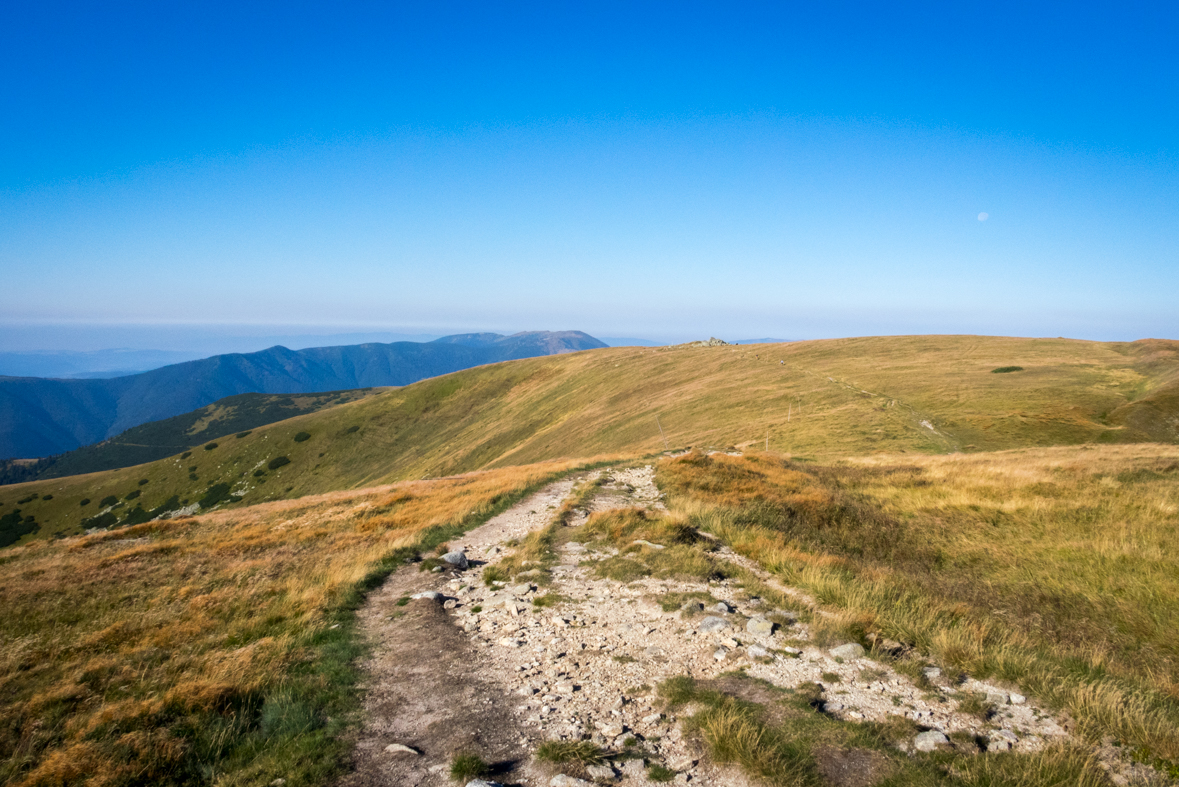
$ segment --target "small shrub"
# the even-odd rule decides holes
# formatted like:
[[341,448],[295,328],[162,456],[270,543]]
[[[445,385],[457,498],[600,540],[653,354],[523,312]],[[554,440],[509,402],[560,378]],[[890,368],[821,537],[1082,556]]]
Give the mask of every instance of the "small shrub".
[[456,781],[464,782],[487,775],[490,771],[490,767],[482,758],[477,755],[466,753],[455,755],[450,767],[450,777]]
[[490,566],[484,569],[483,578],[485,585],[491,587],[496,582],[506,582],[510,579],[508,575],[500,566]]
[[312,436],[306,432],[300,431],[294,435],[294,442],[300,443],[309,440]]
[[247,431],[240,432],[235,435],[235,439],[240,439],[245,437],[252,433],[252,430],[245,430]]
[[543,761],[554,763],[576,762],[589,765],[596,764],[602,761],[603,757],[602,750],[596,745],[589,741],[550,741],[543,742],[536,752],[536,757]]
[[260,468],[253,472],[253,477],[260,478],[266,474],[266,471]]
[[110,495],[105,497],[100,501],[99,506],[105,508],[109,506],[112,506],[119,502],[117,496]]
[[131,492],[125,496],[124,500],[132,500],[136,499],[141,496],[141,490],[136,489]]
[[354,425],[347,428],[344,432],[344,434],[352,434],[360,430],[360,425]]
[[471,612],[476,614],[482,612],[482,606],[478,605],[475,606],[471,608]]
[[88,498],[85,498],[80,501],[80,507],[84,507],[90,503],[92,501]]
[[145,478],[138,480],[138,486],[143,486],[149,483],[149,479]]
[[1001,366],[990,371],[993,373],[998,374],[1018,372],[1024,370],[1024,367],[1018,366]]
[[271,460],[270,461],[267,466],[272,471],[291,463],[287,456],[278,456]]
[[31,495],[18,500],[16,505],[23,505],[28,503],[38,498],[38,494],[35,493]]
[[669,782],[675,778],[675,772],[658,763],[652,763],[648,768],[647,775],[649,780],[656,782]]
[[397,606],[402,607],[407,605],[410,600],[410,596],[401,596],[396,603]]
[[40,498],[44,501],[49,501],[53,499],[53,495],[51,494],[47,494],[49,495],[44,495]]
[[184,459],[188,458],[192,455],[192,451],[185,451],[185,452],[181,454],[180,459]]
[[534,596],[532,600],[532,605],[539,608],[545,608],[554,606],[564,601],[571,600],[561,594],[553,592],[549,592],[544,595],[538,596]]
[[827,683],[841,683],[841,677],[837,673],[829,672],[824,672],[820,675],[822,680]]
[[209,451],[217,448],[219,444],[215,442],[211,442],[204,445],[204,450]]

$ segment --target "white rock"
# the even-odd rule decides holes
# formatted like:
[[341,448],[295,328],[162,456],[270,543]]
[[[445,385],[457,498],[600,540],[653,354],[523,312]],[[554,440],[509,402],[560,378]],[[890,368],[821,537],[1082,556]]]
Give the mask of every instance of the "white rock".
[[1026,701],[1026,696],[1016,693],[1011,693],[1008,698],[1010,703],[1013,705],[1023,705]]
[[398,743],[394,743],[386,746],[384,750],[389,753],[407,753],[416,755],[420,755],[420,752],[406,745]]
[[498,644],[505,647],[518,648],[524,643],[514,638],[506,637],[498,639]]
[[941,676],[942,672],[938,667],[927,667],[923,669],[923,676],[928,680],[933,680]]
[[917,735],[914,740],[914,745],[917,750],[927,752],[934,751],[939,745],[948,744],[949,741],[945,734],[936,730],[930,730]]
[[469,562],[464,552],[460,550],[447,553],[440,558],[446,563],[453,567],[464,570],[469,567]]
[[713,658],[718,661],[723,661],[728,657],[728,652],[723,648],[718,648],[713,654]]
[[747,622],[746,628],[749,633],[758,636],[764,636],[772,634],[774,629],[774,623],[763,617],[759,616],[755,616]]
[[412,595],[410,599],[425,599],[435,601],[439,601],[445,598],[442,593],[434,591],[425,591]]
[[1009,751],[1020,740],[1011,730],[1003,729],[1001,730],[993,731],[989,734],[986,749],[988,752],[995,751]]
[[586,768],[587,773],[596,781],[611,781],[616,780],[617,776],[614,770],[610,765],[603,764],[601,765],[591,765]]
[[763,647],[759,645],[750,645],[747,649],[747,653],[754,658],[766,658],[770,653]]
[[844,659],[857,659],[863,656],[865,652],[863,647],[857,643],[847,643],[831,649],[830,653],[832,657]]
[[645,724],[649,725],[658,723],[663,717],[663,713],[654,713],[647,716],[642,717],[641,721]]
[[700,632],[705,633],[715,632],[724,630],[730,627],[729,622],[721,618],[713,616],[707,616],[698,624],[697,628]]
[[568,776],[564,774],[559,774],[551,778],[549,783],[550,787],[593,787],[592,783],[584,780]]

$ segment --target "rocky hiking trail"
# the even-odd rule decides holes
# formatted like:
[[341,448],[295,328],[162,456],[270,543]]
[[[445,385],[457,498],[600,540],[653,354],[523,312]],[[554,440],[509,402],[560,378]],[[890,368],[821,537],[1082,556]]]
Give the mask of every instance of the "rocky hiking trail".
[[[683,675],[723,688],[735,672],[786,689],[811,686],[816,709],[838,720],[887,722],[891,715],[909,719],[915,734],[898,745],[903,751],[930,751],[967,738],[982,751],[1034,750],[1069,736],[1064,724],[1010,688],[963,678],[951,680],[931,665],[917,681],[868,656],[858,643],[816,646],[798,611],[812,607],[804,594],[782,586],[754,562],[717,543],[709,555],[733,565],[735,576],[721,579],[663,578],[650,575],[611,580],[601,568],[629,551],[659,552],[666,545],[643,541],[626,544],[580,543],[575,536],[593,512],[625,508],[665,511],[651,465],[586,472],[552,484],[449,544],[450,551],[431,572],[413,564],[397,570],[369,599],[359,614],[363,631],[375,646],[365,665],[365,724],[358,737],[352,771],[340,781],[341,787],[451,785],[451,763],[457,753],[474,753],[491,765],[491,783],[579,787],[588,783],[736,785],[756,784],[735,766],[711,763],[697,740],[684,734],[679,723],[693,708],[669,709],[655,689],[663,682]],[[502,581],[485,582],[528,534],[547,528],[569,503],[547,569],[526,570]],[[872,784],[872,764],[851,751],[818,763],[832,785]],[[545,741],[589,741],[608,755],[594,764],[544,762],[535,755]],[[759,586],[774,587],[797,608],[774,606],[754,593]],[[876,646],[884,651],[901,645],[881,640]],[[744,680],[742,692],[763,684]]]

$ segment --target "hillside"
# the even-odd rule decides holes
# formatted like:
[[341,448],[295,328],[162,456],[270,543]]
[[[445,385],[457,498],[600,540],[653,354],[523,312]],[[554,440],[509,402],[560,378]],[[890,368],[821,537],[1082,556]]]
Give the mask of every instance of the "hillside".
[[[801,458],[826,459],[883,452],[951,453],[1090,443],[1178,442],[1179,433],[1179,343],[1154,340],[1126,343],[980,337],[884,337],[741,347],[613,348],[511,362],[462,371],[266,426],[146,465],[91,475],[32,482],[0,489],[0,513],[10,530],[27,539],[147,519],[170,512],[258,502],[565,457],[623,453],[650,454],[671,446],[757,446]],[[1022,371],[994,372],[1015,365]]]
[[382,386],[396,386],[474,366],[514,359],[569,352],[606,346],[582,332],[527,332],[505,337],[495,334],[448,337],[429,343],[404,342],[316,348],[294,351],[278,346],[257,353],[224,355],[167,366],[140,374],[106,379],[53,379],[0,377],[0,458],[26,458],[53,455],[107,439],[134,426],[190,412],[228,396],[245,393],[310,393]]
[[34,460],[9,460],[0,462],[0,484],[89,473],[138,465],[167,457],[212,440],[365,397],[377,389],[364,388],[315,394],[241,394],[225,398],[189,413],[133,427],[110,439],[57,456]]

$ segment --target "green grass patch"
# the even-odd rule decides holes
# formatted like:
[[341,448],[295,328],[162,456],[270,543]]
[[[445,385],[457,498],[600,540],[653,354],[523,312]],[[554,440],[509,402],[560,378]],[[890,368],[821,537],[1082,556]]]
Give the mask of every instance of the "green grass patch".
[[542,761],[556,764],[571,763],[577,763],[585,765],[592,765],[600,763],[604,760],[604,753],[601,748],[589,741],[554,741],[550,740],[542,743],[536,750],[536,757]]
[[465,782],[472,779],[480,778],[489,774],[491,770],[490,765],[479,756],[471,753],[460,753],[452,759],[449,770],[450,779],[459,782]]

